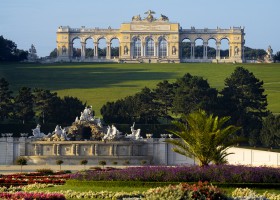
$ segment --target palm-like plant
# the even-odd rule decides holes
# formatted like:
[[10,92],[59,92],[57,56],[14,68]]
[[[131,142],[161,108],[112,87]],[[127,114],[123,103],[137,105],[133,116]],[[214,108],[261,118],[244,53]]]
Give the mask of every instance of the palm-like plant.
[[231,117],[214,117],[213,115],[209,115],[203,110],[199,110],[190,114],[185,117],[186,124],[178,121],[174,123],[178,129],[178,131],[169,131],[182,139],[168,139],[165,141],[174,145],[173,151],[174,151],[187,157],[193,157],[198,160],[200,166],[207,166],[210,162],[214,162],[216,164],[225,163],[225,157],[232,153],[227,153],[227,149],[232,146],[239,142],[240,142],[240,138],[231,138],[231,136],[240,128],[232,125],[226,126],[224,125]]

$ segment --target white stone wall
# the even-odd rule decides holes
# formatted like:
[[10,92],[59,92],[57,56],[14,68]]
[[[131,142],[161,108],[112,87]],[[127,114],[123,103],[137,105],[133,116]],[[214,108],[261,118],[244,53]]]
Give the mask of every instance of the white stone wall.
[[[82,158],[86,158],[93,163],[97,163],[100,159],[104,160],[117,161],[121,164],[121,160],[132,160],[131,164],[139,164],[143,159],[152,163],[150,164],[161,165],[191,165],[196,164],[194,160],[173,152],[171,144],[165,143],[163,138],[155,138],[147,139],[144,143],[118,142],[106,143],[90,141],[75,141],[75,145],[73,142],[58,142],[52,143],[37,142],[33,140],[24,138],[0,137],[0,165],[9,165],[14,163],[18,156],[27,156],[32,164],[41,163],[55,163],[55,160],[61,157],[70,164],[78,164]],[[235,148],[228,149],[228,152],[233,153],[227,157],[229,164],[233,164],[259,166],[280,166],[280,153],[241,148]]]

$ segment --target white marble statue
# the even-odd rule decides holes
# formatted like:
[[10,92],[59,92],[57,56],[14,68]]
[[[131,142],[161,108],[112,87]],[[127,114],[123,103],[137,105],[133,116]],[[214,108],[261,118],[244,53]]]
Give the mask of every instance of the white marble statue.
[[[94,118],[92,112],[92,106],[88,107],[85,107],[84,111],[82,112],[81,113],[80,119],[79,119],[80,121],[93,122],[94,120]],[[76,120],[74,121],[77,121],[77,117]]]
[[134,129],[135,123],[135,121],[131,127],[131,134],[126,134],[125,138],[132,140],[138,140],[143,139],[140,134],[141,130],[141,129],[134,130],[136,129]]
[[107,140],[109,141],[116,140],[122,137],[122,133],[113,125],[110,127],[109,125],[107,128],[106,134],[104,135],[102,139],[103,141],[107,141]]
[[32,129],[32,132],[33,136],[28,137],[30,138],[42,138],[46,136],[43,132],[40,131],[40,126],[41,128],[40,124],[37,124],[36,128],[34,129]]

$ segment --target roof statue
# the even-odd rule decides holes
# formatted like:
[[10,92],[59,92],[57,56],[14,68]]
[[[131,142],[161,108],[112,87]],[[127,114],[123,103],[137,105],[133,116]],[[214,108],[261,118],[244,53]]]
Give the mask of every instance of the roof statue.
[[153,15],[151,14],[155,14],[155,12],[150,10],[149,10],[143,14],[147,14],[147,17],[144,19],[150,22],[154,21],[155,19]]

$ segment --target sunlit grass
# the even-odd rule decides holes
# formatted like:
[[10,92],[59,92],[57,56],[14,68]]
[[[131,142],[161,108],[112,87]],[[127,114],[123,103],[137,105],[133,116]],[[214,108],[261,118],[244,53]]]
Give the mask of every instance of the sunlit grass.
[[279,103],[280,95],[280,64],[221,64],[199,63],[163,64],[114,64],[96,63],[92,64],[84,63],[44,64],[29,64],[31,63],[19,64],[15,63],[11,64],[2,64],[0,66],[0,77],[5,77],[9,82],[12,90],[15,92],[22,86],[27,86],[33,88],[37,87],[42,88],[49,89],[56,92],[61,96],[75,96],[93,107],[98,116],[100,109],[106,102],[116,100],[137,93],[144,87],[154,88],[159,81],[166,80],[173,82],[178,78],[182,77],[185,73],[189,73],[193,75],[201,76],[208,80],[211,86],[221,90],[224,86],[224,81],[234,70],[238,66],[243,66],[253,72],[256,77],[264,81],[264,85],[268,99],[268,108],[275,113],[280,113],[280,107]]

